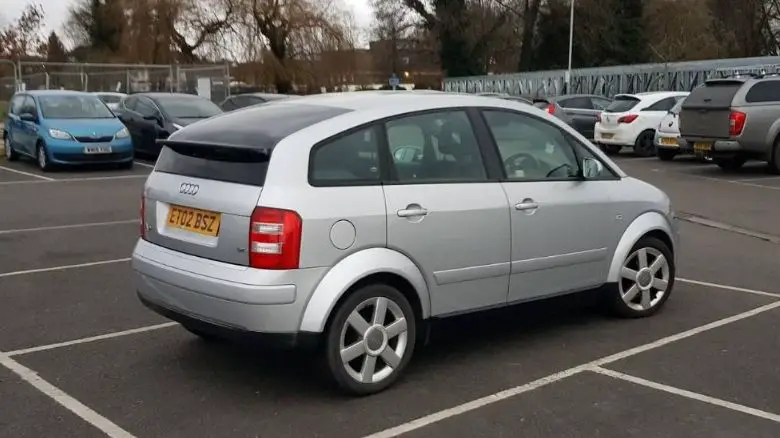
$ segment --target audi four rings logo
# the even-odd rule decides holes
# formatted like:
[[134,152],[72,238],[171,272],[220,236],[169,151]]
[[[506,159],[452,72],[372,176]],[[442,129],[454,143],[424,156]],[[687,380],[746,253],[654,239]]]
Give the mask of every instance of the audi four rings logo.
[[179,192],[183,194],[192,195],[194,195],[193,196],[197,194],[199,190],[199,186],[195,184],[189,183],[182,183],[180,186]]

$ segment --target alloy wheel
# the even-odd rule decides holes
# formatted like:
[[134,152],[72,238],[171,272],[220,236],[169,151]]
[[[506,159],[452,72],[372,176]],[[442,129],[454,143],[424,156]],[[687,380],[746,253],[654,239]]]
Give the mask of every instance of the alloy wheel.
[[645,247],[634,251],[626,260],[621,270],[621,279],[619,283],[619,290],[621,298],[628,307],[636,311],[645,311],[654,307],[663,300],[668,291],[670,280],[670,268],[668,260],[657,248]]
[[374,297],[361,302],[349,315],[341,330],[339,345],[341,361],[346,372],[354,381],[365,384],[378,383],[388,378],[401,364],[409,346],[409,336],[407,320],[400,306],[391,299],[384,297]]

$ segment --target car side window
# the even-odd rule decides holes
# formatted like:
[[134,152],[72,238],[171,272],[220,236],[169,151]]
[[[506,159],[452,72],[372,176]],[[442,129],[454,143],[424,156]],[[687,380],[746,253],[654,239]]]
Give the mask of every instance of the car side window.
[[411,115],[386,122],[385,127],[391,160],[396,180],[401,183],[451,182],[480,181],[487,181],[487,174],[476,137],[467,114],[464,110],[451,110],[430,113]]
[[593,108],[599,110],[603,110],[607,108],[611,103],[612,102],[611,100],[598,97],[592,97],[590,98]]
[[372,184],[380,182],[378,134],[379,130],[377,126],[371,126],[326,141],[315,146],[311,153],[309,173],[309,182],[314,186]]
[[125,99],[124,99],[122,104],[124,108],[135,112],[138,99],[138,98],[134,96],[132,96]]
[[677,102],[677,97],[668,97],[670,98],[665,98],[657,102],[642,110],[643,111],[662,111],[666,112],[672,109]]
[[579,163],[572,147],[561,130],[548,122],[524,114],[499,110],[485,110],[483,114],[497,146],[508,180],[516,181],[566,180],[579,178]]
[[564,108],[581,109],[593,109],[592,103],[590,99],[586,97],[573,97],[568,99],[564,99],[558,102],[560,106]]
[[17,96],[12,99],[11,104],[9,110],[9,114],[18,115],[22,114],[21,113],[22,106],[25,96]]
[[145,117],[153,117],[157,115],[157,111],[155,107],[149,102],[145,99],[138,99],[135,106],[135,111]]
[[24,100],[21,106],[20,114],[28,113],[37,116],[37,112],[35,102],[33,98],[29,96],[25,96]]
[[780,102],[780,81],[776,80],[768,80],[766,81],[755,83],[746,94],[745,101],[749,103],[770,102]]

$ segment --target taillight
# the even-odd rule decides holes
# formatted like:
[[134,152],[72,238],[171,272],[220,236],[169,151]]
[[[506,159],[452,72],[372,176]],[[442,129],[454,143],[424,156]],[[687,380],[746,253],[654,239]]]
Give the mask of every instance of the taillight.
[[622,116],[618,119],[618,123],[631,123],[638,118],[638,114],[630,114],[628,115]]
[[550,114],[555,114],[556,109],[554,104],[548,104],[546,108],[546,111]]
[[302,232],[302,221],[299,215],[293,211],[262,207],[258,207],[253,212],[250,219],[249,250],[249,263],[251,267],[262,269],[297,269],[299,265],[300,251]]
[[729,135],[733,137],[741,135],[746,123],[746,114],[742,112],[736,111],[731,111],[729,118]]
[[145,211],[145,196],[142,195],[141,199],[140,212],[140,224],[139,233],[141,238],[145,240],[146,238],[146,234]]
[[601,117],[601,113],[599,113],[596,115],[596,119],[597,123],[601,123],[602,121]]

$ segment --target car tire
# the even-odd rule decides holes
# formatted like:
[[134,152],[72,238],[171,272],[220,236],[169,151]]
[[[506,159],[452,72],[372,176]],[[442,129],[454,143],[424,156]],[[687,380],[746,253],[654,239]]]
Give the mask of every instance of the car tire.
[[622,149],[622,146],[616,145],[602,145],[603,151],[608,155],[615,155],[619,154]]
[[36,159],[38,166],[42,171],[47,172],[53,170],[54,166],[50,163],[48,153],[45,144],[41,142],[39,142],[36,148]]
[[617,283],[608,294],[608,304],[613,314],[623,318],[640,318],[650,316],[659,311],[671,295],[675,280],[676,270],[673,254],[665,243],[654,237],[642,237],[632,248],[621,267],[620,277]]
[[768,165],[769,167],[769,171],[774,174],[780,174],[780,137],[775,141]]
[[417,334],[417,320],[412,306],[403,294],[394,287],[384,284],[370,284],[354,291],[336,309],[326,329],[324,347],[324,357],[329,375],[341,390],[351,395],[364,396],[380,392],[395,383],[410,361],[414,350]]
[[676,156],[678,152],[678,151],[672,149],[660,148],[656,148],[656,153],[659,160],[664,161],[672,161]]
[[12,148],[11,144],[10,139],[7,133],[4,133],[3,139],[4,141],[4,155],[7,161],[14,161],[18,160],[19,156],[17,152]]
[[637,156],[642,157],[651,157],[656,155],[656,148],[654,142],[655,133],[651,130],[646,130],[639,134],[635,142],[634,147],[634,152]]
[[715,157],[714,161],[720,168],[724,170],[731,171],[737,170],[743,166],[747,161],[745,157],[738,155],[730,157]]

